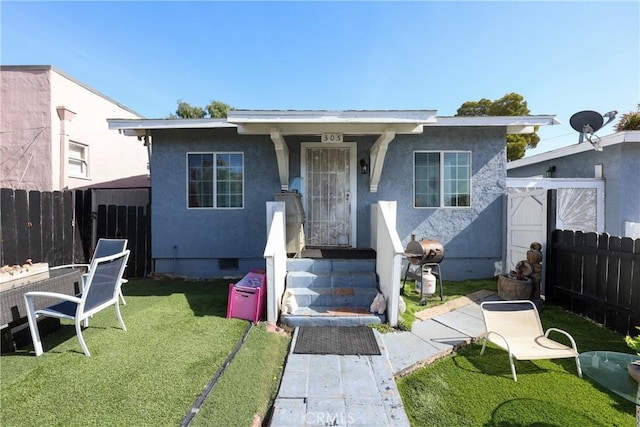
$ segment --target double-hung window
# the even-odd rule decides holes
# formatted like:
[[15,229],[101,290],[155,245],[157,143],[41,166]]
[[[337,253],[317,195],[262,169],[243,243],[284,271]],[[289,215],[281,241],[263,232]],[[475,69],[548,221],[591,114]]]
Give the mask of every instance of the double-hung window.
[[243,208],[244,192],[244,174],[243,153],[225,152],[210,152],[206,153],[187,153],[188,190],[188,208]]
[[445,151],[447,152],[414,152],[414,206],[421,208],[456,207],[471,207],[471,152]]
[[70,141],[68,145],[68,175],[72,177],[81,178],[89,178],[88,157],[88,146],[75,142]]

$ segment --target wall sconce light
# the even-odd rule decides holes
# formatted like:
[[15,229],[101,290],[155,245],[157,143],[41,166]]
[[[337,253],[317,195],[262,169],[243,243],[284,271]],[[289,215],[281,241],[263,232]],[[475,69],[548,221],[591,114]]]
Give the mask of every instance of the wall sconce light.
[[555,165],[551,165],[545,172],[545,176],[548,178],[549,178],[553,177],[553,173],[556,171],[556,167]]
[[369,167],[365,159],[363,158],[361,158],[359,164],[360,162],[360,168],[361,174],[365,175],[369,173]]

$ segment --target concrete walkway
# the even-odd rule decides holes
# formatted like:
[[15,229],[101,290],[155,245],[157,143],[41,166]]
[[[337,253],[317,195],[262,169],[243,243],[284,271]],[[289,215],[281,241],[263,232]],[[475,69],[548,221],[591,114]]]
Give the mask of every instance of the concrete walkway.
[[481,291],[417,313],[418,322],[414,323],[411,331],[383,334],[374,331],[381,351],[379,356],[350,356],[293,354],[298,330],[295,331],[278,395],[275,401],[270,426],[276,427],[323,426],[411,426],[395,382],[395,377],[401,376],[430,363],[483,336],[486,332],[479,304],[485,300],[498,300],[497,293],[489,291]]

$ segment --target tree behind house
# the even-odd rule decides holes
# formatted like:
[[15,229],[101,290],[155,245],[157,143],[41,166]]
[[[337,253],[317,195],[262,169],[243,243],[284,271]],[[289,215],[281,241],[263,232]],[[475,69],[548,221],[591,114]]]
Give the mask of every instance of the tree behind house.
[[640,130],[640,103],[637,106],[637,111],[628,112],[622,116],[620,120],[617,124],[615,128],[616,132],[638,130]]
[[[456,116],[525,116],[530,114],[527,104],[522,95],[515,93],[509,93],[494,101],[484,98],[478,101],[466,101],[457,111]],[[533,134],[507,135],[507,158],[509,161],[518,159],[523,157],[527,148],[535,148],[540,139],[537,133],[538,127],[536,126]]]
[[219,101],[213,100],[204,108],[193,106],[185,101],[180,100],[176,103],[178,104],[175,114],[170,114],[169,119],[175,119],[179,118],[186,119],[199,119],[208,117],[211,118],[227,118],[227,112],[235,109],[227,104]]

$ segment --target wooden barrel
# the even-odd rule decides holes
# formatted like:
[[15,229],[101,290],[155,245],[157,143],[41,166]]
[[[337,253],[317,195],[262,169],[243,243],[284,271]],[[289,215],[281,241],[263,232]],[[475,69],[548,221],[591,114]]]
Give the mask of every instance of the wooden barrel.
[[532,282],[530,278],[522,279],[524,280],[512,279],[505,275],[500,275],[498,281],[498,294],[501,299],[506,300],[530,300],[532,293]]

